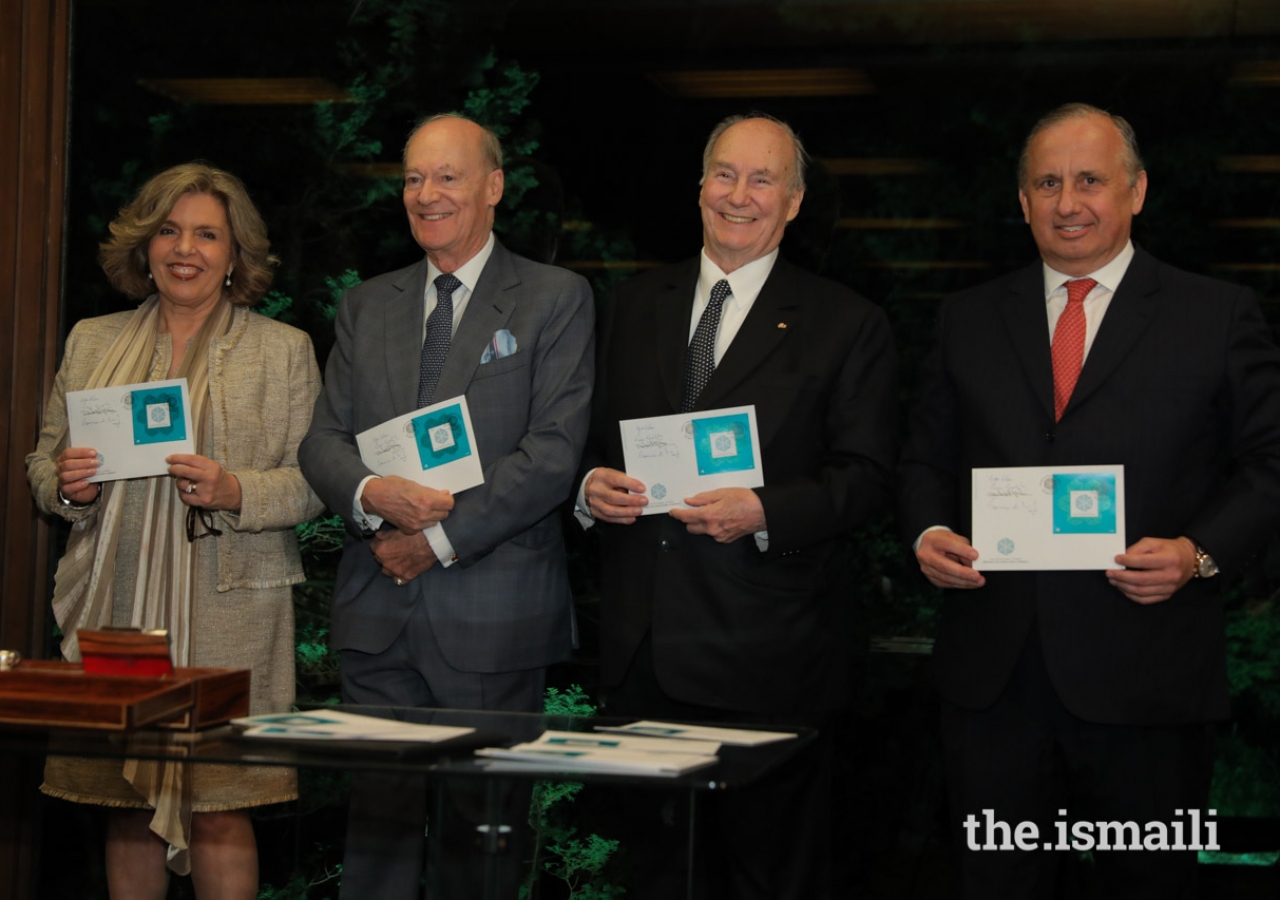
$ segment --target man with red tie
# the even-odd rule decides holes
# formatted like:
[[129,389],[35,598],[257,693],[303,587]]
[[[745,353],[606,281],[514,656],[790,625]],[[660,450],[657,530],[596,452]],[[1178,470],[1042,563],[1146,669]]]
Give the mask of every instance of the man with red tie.
[[[1109,897],[1194,897],[1196,853],[1174,841],[1176,824],[1207,813],[1214,723],[1229,715],[1221,572],[1236,573],[1280,524],[1280,358],[1251,291],[1162,265],[1130,241],[1130,221],[1142,209],[1148,185],[1133,130],[1124,119],[1082,103],[1052,111],[1032,128],[1019,163],[1019,199],[1042,259],[1027,268],[949,298],[939,311],[938,346],[929,360],[903,459],[900,518],[925,576],[945,593],[934,662],[943,701],[942,723],[951,817],[960,845],[964,897],[1052,897],[1056,864],[1077,823],[1134,822],[1142,835],[1157,835],[1143,848],[1095,853],[1096,876]],[[975,571],[979,550],[969,543],[971,468],[1123,464],[1125,475],[1125,535],[1131,543],[1110,571]],[[1022,823],[1033,849],[999,849]],[[1166,827],[1168,849],[1162,849],[1157,822]]]

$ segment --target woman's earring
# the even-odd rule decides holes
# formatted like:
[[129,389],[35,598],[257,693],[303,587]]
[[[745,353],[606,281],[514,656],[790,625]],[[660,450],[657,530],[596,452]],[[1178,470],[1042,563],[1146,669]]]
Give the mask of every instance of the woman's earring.
[[147,276],[147,277],[149,281],[153,281],[154,280],[153,275],[150,271],[148,271]]
[[230,287],[232,282],[231,279],[231,270],[229,270],[226,276],[225,281],[225,286]]

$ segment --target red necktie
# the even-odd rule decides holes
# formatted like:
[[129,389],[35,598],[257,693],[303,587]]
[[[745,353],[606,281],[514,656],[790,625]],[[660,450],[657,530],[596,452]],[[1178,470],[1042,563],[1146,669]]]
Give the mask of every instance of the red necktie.
[[1055,422],[1060,420],[1076,384],[1082,367],[1086,333],[1086,319],[1083,308],[1083,300],[1097,283],[1094,279],[1086,278],[1067,282],[1068,302],[1056,325],[1051,348],[1054,377]]

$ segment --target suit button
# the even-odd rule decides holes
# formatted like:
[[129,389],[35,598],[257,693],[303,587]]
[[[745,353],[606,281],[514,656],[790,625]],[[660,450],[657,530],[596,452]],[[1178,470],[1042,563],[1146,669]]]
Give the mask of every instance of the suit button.
[[662,539],[660,542],[660,549],[664,552],[669,552],[671,548],[670,542],[666,539]]

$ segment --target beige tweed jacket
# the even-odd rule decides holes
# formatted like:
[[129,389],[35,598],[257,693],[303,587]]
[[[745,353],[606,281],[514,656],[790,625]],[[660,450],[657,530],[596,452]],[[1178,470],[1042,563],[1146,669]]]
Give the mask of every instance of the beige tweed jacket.
[[[229,331],[216,342],[209,355],[210,408],[212,447],[209,455],[240,480],[242,500],[240,513],[217,512],[222,536],[214,538],[218,556],[217,591],[281,587],[305,579],[293,526],[319,513],[324,507],[304,479],[297,466],[297,448],[308,428],[321,381],[310,339],[304,332],[241,307],[235,309]],[[67,424],[65,393],[81,388],[133,312],[127,311],[80,321],[68,336],[63,360],[50,395],[37,448],[26,459],[29,480],[38,509],[74,521],[97,515],[97,503],[78,510],[59,503],[54,459],[58,438]]]

